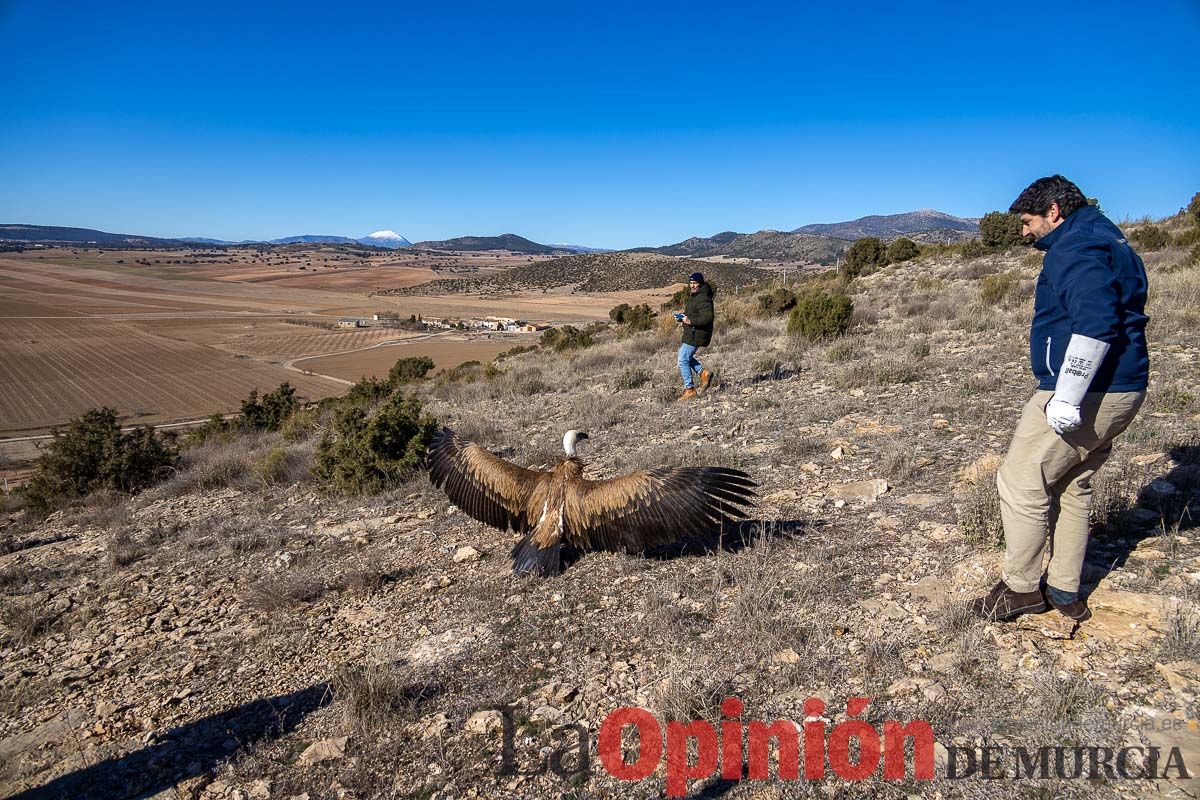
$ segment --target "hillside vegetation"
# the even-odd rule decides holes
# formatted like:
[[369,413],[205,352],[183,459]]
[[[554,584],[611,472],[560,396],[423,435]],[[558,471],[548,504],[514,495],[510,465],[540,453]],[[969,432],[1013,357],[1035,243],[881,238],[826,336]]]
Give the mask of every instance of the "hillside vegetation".
[[[636,783],[612,779],[595,758],[599,725],[618,706],[640,706],[663,720],[721,722],[723,698],[739,697],[747,720],[805,720],[805,699],[821,698],[831,725],[847,721],[850,698],[870,697],[866,722],[928,720],[937,737],[938,779],[757,781],[692,780],[689,796],[743,798],[1118,798],[1184,796],[1195,788],[1172,773],[1170,781],[945,777],[946,748],[1060,746],[1139,747],[1178,748],[1192,775],[1200,765],[1196,733],[1187,727],[1200,693],[1200,395],[1200,254],[1198,214],[1128,226],[1163,245],[1147,251],[1152,377],[1146,405],[1097,477],[1085,583],[1094,617],[1078,627],[1052,611],[1006,625],[971,618],[964,605],[996,582],[1002,557],[994,474],[1031,390],[1027,338],[1040,254],[1020,247],[969,258],[954,252],[929,253],[850,276],[829,271],[789,285],[718,294],[715,341],[699,355],[716,378],[697,402],[679,403],[678,330],[668,316],[623,307],[568,349],[546,346],[425,379],[421,363],[398,366],[394,382],[361,382],[343,399],[297,410],[273,429],[288,393],[246,407],[268,426],[234,432],[215,422],[204,440],[183,448],[169,477],[135,496],[98,491],[43,518],[14,499],[1,517],[0,790],[40,797],[335,798],[646,798],[666,793],[663,769]],[[545,467],[559,457],[565,429],[590,432],[581,452],[589,476],[606,477],[658,465],[724,465],[746,470],[762,485],[760,506],[712,552],[677,549],[646,556],[590,554],[551,580],[516,579],[507,554],[516,537],[470,520],[409,466],[434,419],[521,466]],[[584,732],[591,771],[563,776],[536,766]],[[379,479],[378,485],[330,484],[322,457]],[[516,769],[504,773],[500,706],[510,708]],[[354,465],[363,456],[390,458],[403,472]]]
[[421,241],[412,246],[416,249],[462,251],[507,250],[515,253],[544,254],[556,252],[554,247],[537,243],[520,236],[510,233],[491,237],[467,236],[444,240]]
[[770,279],[775,274],[770,271],[736,264],[718,264],[666,257],[643,253],[618,252],[581,254],[520,266],[487,277],[437,280],[411,287],[380,292],[395,295],[480,293],[485,292],[546,290],[569,286],[584,292],[605,292],[653,289],[684,282],[690,272],[699,271],[722,288]]
[[750,234],[724,232],[711,237],[694,237],[672,245],[656,248],[639,248],[638,251],[659,253],[674,256],[699,257],[723,256],[828,265],[833,264],[850,243],[844,240],[821,236],[765,230]]

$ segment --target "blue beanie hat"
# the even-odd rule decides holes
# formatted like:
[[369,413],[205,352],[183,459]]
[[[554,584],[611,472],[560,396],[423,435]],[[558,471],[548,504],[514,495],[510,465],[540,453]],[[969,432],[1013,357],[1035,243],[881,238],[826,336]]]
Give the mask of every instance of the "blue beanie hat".
[[693,272],[689,277],[689,281],[694,281],[700,283],[704,283],[704,277],[702,273],[698,272]]

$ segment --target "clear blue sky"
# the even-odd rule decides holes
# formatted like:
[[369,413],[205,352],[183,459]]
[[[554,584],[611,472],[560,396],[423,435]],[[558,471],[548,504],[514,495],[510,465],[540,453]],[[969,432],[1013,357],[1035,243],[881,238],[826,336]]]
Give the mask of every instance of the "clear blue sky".
[[384,227],[414,240],[514,232],[536,240],[614,247],[661,244],[724,230],[790,229],[806,224],[929,207],[968,217],[1003,207],[1032,179],[1056,171],[1068,175],[1113,216],[1174,213],[1200,188],[1200,82],[1196,78],[1200,1],[991,4],[956,3],[632,2],[142,3],[0,1],[0,222],[68,225],[161,236],[198,235],[234,239],[313,233],[360,236]]

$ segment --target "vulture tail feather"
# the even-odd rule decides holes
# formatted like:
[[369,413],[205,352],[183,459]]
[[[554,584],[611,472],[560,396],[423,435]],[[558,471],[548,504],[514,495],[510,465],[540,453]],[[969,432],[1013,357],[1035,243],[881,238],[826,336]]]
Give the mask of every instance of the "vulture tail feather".
[[562,573],[561,554],[562,546],[557,542],[545,548],[540,548],[532,540],[532,535],[526,535],[515,545],[511,553],[513,560],[513,572],[517,575],[531,574],[543,577],[554,576]]

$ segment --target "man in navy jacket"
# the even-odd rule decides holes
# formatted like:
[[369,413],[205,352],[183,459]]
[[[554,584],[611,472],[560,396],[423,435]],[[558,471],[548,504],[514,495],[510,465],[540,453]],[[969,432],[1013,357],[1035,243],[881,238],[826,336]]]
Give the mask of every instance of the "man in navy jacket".
[[[986,597],[975,600],[971,608],[981,616],[1004,621],[1051,606],[1079,622],[1091,616],[1078,591],[1088,536],[1093,474],[1109,458],[1112,440],[1131,423],[1144,399],[1150,369],[1145,338],[1147,281],[1144,265],[1119,230],[1067,178],[1057,175],[1033,182],[1009,208],[1021,217],[1023,235],[1036,237],[1035,247],[1046,252],[1038,279],[1030,338],[1031,365],[1039,387],[1025,407],[1005,460],[997,475],[1006,548],[1002,579]],[[1048,539],[1051,553],[1043,589],[1043,561]]]

